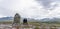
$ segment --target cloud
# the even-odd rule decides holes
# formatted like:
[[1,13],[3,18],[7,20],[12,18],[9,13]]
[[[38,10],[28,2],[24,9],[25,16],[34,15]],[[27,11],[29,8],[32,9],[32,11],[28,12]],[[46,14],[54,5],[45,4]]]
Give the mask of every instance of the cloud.
[[57,5],[58,7],[57,3],[60,2],[60,0],[36,0],[39,4],[43,6],[44,9],[49,10],[53,10]]
[[[60,15],[60,12],[59,11],[60,11],[59,9],[60,9],[60,6],[59,6],[60,4],[59,4],[60,2],[58,2],[58,0],[55,0],[55,1],[54,0],[39,0],[38,2],[37,0],[1,0],[1,2],[0,2],[0,16],[14,16],[15,15],[15,13],[19,13],[21,15],[21,17],[28,17],[28,18],[39,18],[40,20],[41,18],[47,18],[47,17],[58,17]],[[45,10],[46,8],[47,10]],[[50,10],[52,10],[51,12]],[[59,0],[60,1],[60,0]],[[49,9],[50,9],[50,10]],[[58,10],[57,9],[58,9]],[[56,12],[57,11],[57,12]]]

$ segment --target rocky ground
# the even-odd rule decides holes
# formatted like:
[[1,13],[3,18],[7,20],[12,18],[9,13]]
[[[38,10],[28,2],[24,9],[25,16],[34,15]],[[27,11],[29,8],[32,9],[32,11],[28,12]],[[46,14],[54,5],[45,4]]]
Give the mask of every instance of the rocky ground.
[[[50,26],[47,25],[34,26],[34,25],[26,25],[26,26],[25,25],[21,25],[20,29],[54,29],[55,28],[55,29],[60,29],[60,27],[56,27],[57,28],[51,26],[52,28],[50,28]],[[12,28],[12,24],[0,24],[0,29],[16,29],[16,28]],[[27,26],[29,26],[28,28]],[[25,27],[24,27],[25,26]]]

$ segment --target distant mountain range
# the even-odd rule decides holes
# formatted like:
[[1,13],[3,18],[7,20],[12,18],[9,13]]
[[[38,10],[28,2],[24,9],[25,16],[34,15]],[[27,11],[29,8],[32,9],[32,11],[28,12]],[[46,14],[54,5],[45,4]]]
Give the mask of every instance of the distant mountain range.
[[[28,22],[60,22],[60,18],[44,18],[40,20],[39,19],[37,20],[38,19],[27,18]],[[2,17],[4,18],[0,18],[0,21],[12,21],[13,19],[13,17]],[[23,17],[22,20],[24,19]]]
[[2,17],[1,19],[0,17],[0,21],[9,21],[13,20],[13,17]]
[[43,18],[45,19],[41,19],[40,22],[44,22],[53,23],[60,23],[60,18]]

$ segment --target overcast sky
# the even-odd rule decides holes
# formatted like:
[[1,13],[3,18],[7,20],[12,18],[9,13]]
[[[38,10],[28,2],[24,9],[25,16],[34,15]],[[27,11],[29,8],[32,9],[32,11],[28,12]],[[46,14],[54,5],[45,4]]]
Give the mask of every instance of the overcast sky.
[[9,16],[14,16],[16,12],[17,14],[18,12],[21,16],[21,17],[34,18],[39,18],[37,19],[45,18],[49,18],[56,17],[60,17],[60,0],[0,0],[0,17]]

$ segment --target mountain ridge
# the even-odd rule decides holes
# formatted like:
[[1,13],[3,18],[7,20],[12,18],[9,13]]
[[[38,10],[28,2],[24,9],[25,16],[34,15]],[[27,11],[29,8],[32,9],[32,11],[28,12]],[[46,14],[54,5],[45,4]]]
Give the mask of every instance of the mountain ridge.
[[[38,19],[39,20],[30,18],[28,19],[27,17],[28,22],[60,22],[60,18],[44,18],[40,20]],[[14,17],[2,17],[1,19],[0,17],[0,21],[7,21],[5,20],[10,21],[11,20],[12,22],[13,18]],[[22,20],[24,19],[23,17]]]

